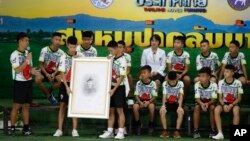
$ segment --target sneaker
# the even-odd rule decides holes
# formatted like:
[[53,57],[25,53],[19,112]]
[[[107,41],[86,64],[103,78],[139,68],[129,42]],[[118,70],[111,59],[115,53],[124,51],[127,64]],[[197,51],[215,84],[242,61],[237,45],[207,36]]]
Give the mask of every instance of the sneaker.
[[78,131],[74,129],[72,131],[72,137],[79,137]]
[[211,137],[214,139],[219,140],[224,139],[224,135],[221,133],[216,134],[218,135]]
[[8,131],[8,135],[11,136],[15,136],[16,135],[15,130],[14,128],[10,128]]
[[217,133],[216,132],[214,129],[211,129],[209,134],[209,138],[213,138],[211,137],[216,136]]
[[200,138],[201,137],[199,131],[200,130],[194,130],[193,137],[194,138]]
[[23,129],[22,131],[23,135],[28,136],[32,134],[32,132],[30,128],[29,128],[26,130]]
[[180,132],[176,130],[175,130],[173,135],[175,139],[176,138],[177,140],[177,138],[181,138]]
[[141,134],[141,132],[142,124],[141,124],[137,126],[136,131],[136,133],[139,137]]
[[115,137],[114,136],[113,132],[105,131],[101,136],[100,134],[99,138],[107,139],[111,138]]
[[57,129],[53,136],[56,137],[61,137],[63,134],[62,130],[58,129]]
[[58,102],[55,97],[51,94],[52,95],[48,97],[49,102],[53,105],[57,104]]
[[162,138],[168,138],[169,136],[168,131],[164,130],[163,130],[160,136]]
[[125,137],[124,138],[124,133],[122,132],[118,132],[116,136],[115,135],[114,139],[124,139]]

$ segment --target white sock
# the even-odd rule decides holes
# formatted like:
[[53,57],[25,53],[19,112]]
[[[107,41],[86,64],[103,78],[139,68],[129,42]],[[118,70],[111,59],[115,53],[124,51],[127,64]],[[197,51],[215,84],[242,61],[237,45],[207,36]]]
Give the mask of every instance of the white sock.
[[113,132],[113,128],[108,128],[108,132],[112,132],[111,133]]
[[222,135],[224,134],[220,131],[219,130],[218,135]]
[[119,128],[119,132],[124,133],[124,128]]

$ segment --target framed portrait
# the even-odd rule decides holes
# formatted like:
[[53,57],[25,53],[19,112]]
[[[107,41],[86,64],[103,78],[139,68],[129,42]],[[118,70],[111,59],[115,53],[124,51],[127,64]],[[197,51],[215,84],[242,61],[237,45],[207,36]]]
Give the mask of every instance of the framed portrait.
[[92,58],[74,58],[72,61],[70,88],[71,88],[72,92],[69,97],[68,112],[68,117],[89,118],[106,119],[110,118],[109,117],[110,97],[109,92],[111,88],[112,66],[112,60],[105,57],[96,57]]

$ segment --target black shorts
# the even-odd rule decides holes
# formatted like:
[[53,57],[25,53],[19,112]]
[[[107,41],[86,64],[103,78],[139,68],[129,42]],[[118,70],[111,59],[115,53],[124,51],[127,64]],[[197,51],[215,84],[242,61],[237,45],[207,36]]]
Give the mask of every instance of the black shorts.
[[[68,104],[69,98],[68,94],[67,93],[66,87],[65,87],[64,83],[61,83],[59,90],[59,102],[63,102],[67,104]],[[68,86],[70,86],[70,84],[71,83],[67,82]]]
[[[126,102],[126,97],[125,86],[123,85],[124,86],[119,86],[111,97],[110,106],[110,107],[117,108],[123,108]],[[113,88],[114,87],[110,88],[113,89]]]
[[[46,75],[45,76],[44,72],[41,71],[42,76],[44,77],[43,82],[50,82]],[[59,72],[55,74],[57,75],[54,76],[57,76],[61,74]],[[57,82],[57,80],[55,79],[53,80]],[[50,74],[50,73],[49,72],[49,74]]]
[[165,106],[166,106],[166,110],[169,112],[174,111],[172,112],[176,112],[176,111],[178,108],[179,104],[178,103],[174,103],[172,104],[166,103]]
[[163,83],[165,79],[165,77],[158,73],[158,74],[152,77],[152,80],[156,81],[154,80],[159,80],[161,84],[162,83]]
[[15,103],[22,104],[27,103],[31,103],[32,101],[32,80],[26,81],[18,81],[14,80],[13,96],[13,102]]
[[[216,106],[217,104],[215,101],[214,103],[209,106],[213,105]],[[201,106],[199,103],[195,102],[195,105],[197,105]],[[202,102],[205,103],[207,102]]]
[[[230,103],[226,102],[223,103],[226,105],[230,105]],[[238,103],[233,106],[240,106],[240,104]],[[223,106],[220,104],[219,104],[219,105]]]
[[245,77],[244,74],[242,74],[236,73],[232,76],[237,79],[241,77]]

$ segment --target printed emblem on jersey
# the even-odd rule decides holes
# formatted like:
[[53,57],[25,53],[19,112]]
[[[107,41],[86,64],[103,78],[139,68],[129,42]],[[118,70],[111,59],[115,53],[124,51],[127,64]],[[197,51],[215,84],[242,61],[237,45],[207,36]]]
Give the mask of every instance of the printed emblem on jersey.
[[140,100],[143,101],[149,101],[150,99],[150,95],[146,93],[144,93],[140,96]]
[[178,64],[174,64],[174,68],[176,71],[183,70],[184,69],[184,65],[180,63],[176,63]]
[[46,67],[45,69],[47,71],[45,72],[52,73],[56,70],[56,62],[52,61],[50,61]]
[[70,81],[71,77],[71,68],[70,68],[67,74],[66,79],[68,81]]
[[[201,96],[201,101],[205,103],[209,102],[211,99],[210,98],[212,94],[212,91],[206,91],[202,88],[199,88],[199,92]],[[210,89],[212,88],[207,88]]]
[[112,70],[112,82],[117,82],[117,78],[118,78],[116,71],[113,69]]
[[167,98],[167,103],[171,104],[176,102],[177,100],[177,96],[175,95],[170,95],[168,99]]
[[226,99],[229,104],[232,104],[233,103],[235,99],[233,94],[232,93],[228,93],[225,99]]
[[26,65],[26,66],[23,71],[23,75],[26,80],[27,80],[31,78],[31,66],[30,65]]

